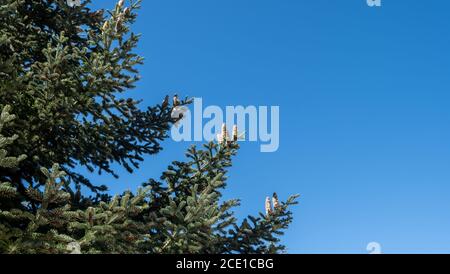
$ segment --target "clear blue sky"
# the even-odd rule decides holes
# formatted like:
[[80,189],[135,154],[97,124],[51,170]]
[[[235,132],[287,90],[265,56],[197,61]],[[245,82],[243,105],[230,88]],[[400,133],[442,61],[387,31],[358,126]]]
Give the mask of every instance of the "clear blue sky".
[[[143,104],[152,105],[161,101],[164,95],[175,91],[184,96],[203,97],[204,103],[210,105],[279,105],[281,118],[280,149],[275,153],[260,153],[258,143],[244,143],[229,174],[229,185],[224,196],[242,198],[242,206],[236,211],[240,217],[263,210],[265,197],[275,191],[284,199],[290,194],[301,193],[300,204],[294,208],[295,220],[283,239],[290,253],[367,253],[366,246],[371,241],[380,242],[383,253],[450,252],[450,33],[449,0],[383,0],[382,8],[369,8],[364,0],[214,0],[145,0],[134,31],[143,34],[138,52],[146,58],[145,65],[140,67],[142,78],[137,89],[128,94],[144,100]],[[158,176],[172,160],[182,160],[188,143],[178,143],[168,140],[162,153],[147,158],[138,172],[129,175],[121,169],[119,181],[104,176],[95,180],[110,184],[112,192],[134,189],[148,178]]]

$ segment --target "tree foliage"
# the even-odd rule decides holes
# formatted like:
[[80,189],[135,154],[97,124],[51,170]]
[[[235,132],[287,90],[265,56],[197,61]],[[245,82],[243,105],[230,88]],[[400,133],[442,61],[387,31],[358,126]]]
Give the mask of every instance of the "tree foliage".
[[[247,218],[240,222],[234,216],[232,209],[239,205],[239,200],[224,201],[221,194],[227,183],[226,173],[239,147],[235,140],[216,143],[212,142],[199,149],[193,146],[186,152],[186,161],[174,161],[158,180],[150,179],[136,193],[128,192],[112,197],[105,192],[107,188],[89,181],[77,172],[77,167],[83,166],[92,172],[116,174],[111,165],[116,162],[130,172],[137,168],[145,155],[158,153],[171,125],[181,118],[171,118],[173,107],[190,103],[188,99],[171,104],[166,100],[161,104],[143,109],[137,100],[125,97],[124,92],[133,88],[139,78],[136,66],[142,63],[143,58],[133,52],[140,37],[129,30],[136,17],[140,1],[119,1],[111,11],[93,11],[88,7],[91,1],[85,1],[79,6],[70,6],[63,0],[1,0],[0,8],[0,253],[275,253],[285,250],[278,238],[293,220],[288,207],[296,203],[294,195],[285,202],[276,203],[269,213]],[[81,194],[81,186],[87,187],[92,195]]]

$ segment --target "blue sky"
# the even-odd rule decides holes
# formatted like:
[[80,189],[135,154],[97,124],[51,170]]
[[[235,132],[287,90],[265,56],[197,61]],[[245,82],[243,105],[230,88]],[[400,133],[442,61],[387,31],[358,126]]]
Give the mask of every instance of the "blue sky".
[[[145,0],[133,31],[143,34],[138,52],[147,59],[139,71],[142,77],[137,89],[129,92],[130,96],[143,99],[143,104],[152,105],[160,102],[165,95],[177,92],[183,96],[202,97],[205,105],[280,105],[280,149],[274,153],[260,153],[258,143],[243,143],[229,175],[229,183],[225,198],[240,198],[243,204],[236,212],[241,217],[264,210],[264,198],[275,191],[284,199],[291,194],[301,193],[300,204],[293,209],[295,220],[283,239],[290,253],[367,253],[366,244],[374,241],[381,243],[383,253],[450,252],[450,78],[450,18],[448,14],[450,2],[442,0],[383,0],[381,8],[369,8],[364,0],[248,0],[244,1],[230,0]],[[171,161],[184,159],[184,151],[191,143],[178,143],[168,140],[162,153],[147,157],[140,170],[131,175],[120,170],[120,179],[90,176],[98,182],[109,184],[112,192],[134,189],[149,177],[157,178]]]

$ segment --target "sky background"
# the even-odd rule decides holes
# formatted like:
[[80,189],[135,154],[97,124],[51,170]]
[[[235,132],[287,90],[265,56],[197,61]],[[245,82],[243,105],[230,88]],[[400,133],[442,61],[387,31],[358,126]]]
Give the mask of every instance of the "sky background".
[[[240,198],[243,204],[236,212],[240,218],[264,210],[264,198],[276,191],[283,200],[295,193],[301,194],[300,204],[293,208],[295,220],[283,238],[289,253],[366,253],[367,244],[374,241],[380,243],[383,253],[423,253],[450,252],[450,60],[450,2],[442,0],[383,0],[380,8],[369,8],[364,0],[214,0],[145,0],[133,31],[143,34],[138,52],[145,57],[145,64],[139,68],[142,79],[136,89],[127,94],[143,100],[143,106],[159,103],[166,94],[178,93],[183,96],[202,97],[204,105],[269,105],[280,105],[280,149],[274,153],[260,153],[258,143],[241,143],[241,149],[230,171],[225,198]],[[89,176],[98,182],[108,184],[113,194],[136,188],[149,178],[158,178],[172,160],[184,160],[185,149],[192,143],[176,143],[170,139],[164,142],[164,149],[159,155],[147,157],[140,170],[131,175],[119,168],[120,178]],[[111,2],[95,1],[94,7],[111,7]]]

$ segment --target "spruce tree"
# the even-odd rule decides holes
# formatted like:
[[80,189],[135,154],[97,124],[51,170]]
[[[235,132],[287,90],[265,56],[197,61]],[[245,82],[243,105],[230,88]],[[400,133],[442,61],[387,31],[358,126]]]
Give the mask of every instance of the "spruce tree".
[[[169,103],[167,97],[161,104],[143,109],[139,101],[126,97],[124,92],[133,88],[139,78],[136,66],[142,64],[143,58],[134,52],[140,36],[131,32],[131,24],[135,21],[141,1],[118,2],[111,11],[98,10],[94,11],[89,8],[90,1],[81,1],[45,0],[0,0],[0,253],[276,253],[284,250],[278,239],[293,219],[288,207],[296,203],[294,195],[285,202],[279,202],[275,194],[265,213],[249,217],[240,222],[234,217],[232,209],[240,204],[238,200],[222,201],[221,194],[227,183],[226,171],[239,147],[235,136],[228,138],[224,127],[221,141],[206,144],[200,149],[192,147],[186,152],[186,161],[174,161],[158,180],[150,179],[135,194],[129,191],[112,197],[106,193],[107,187],[88,180],[76,171],[81,165],[92,172],[107,173],[117,176],[111,165],[117,163],[130,172],[139,167],[144,155],[155,154],[162,149],[160,142],[168,137],[168,129],[182,117],[173,118],[171,114],[174,108],[190,103],[189,99]],[[82,185],[89,189],[88,193],[81,193]]]

